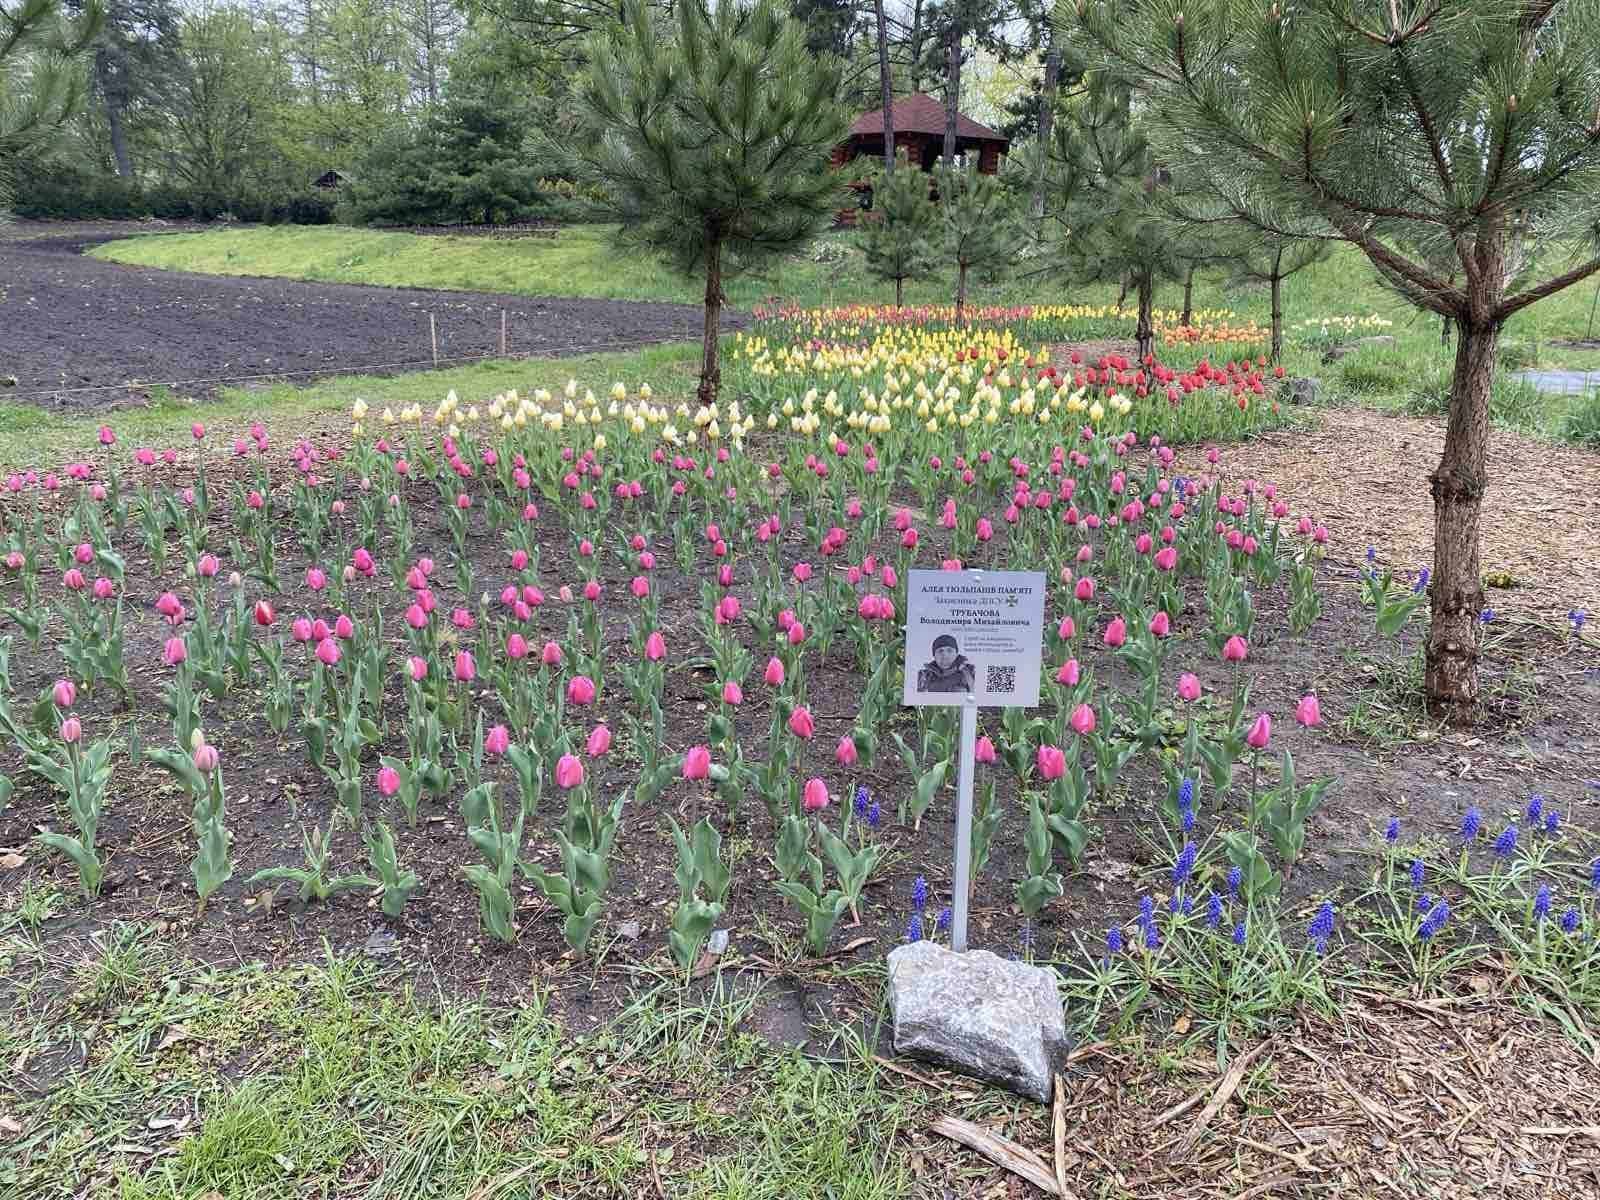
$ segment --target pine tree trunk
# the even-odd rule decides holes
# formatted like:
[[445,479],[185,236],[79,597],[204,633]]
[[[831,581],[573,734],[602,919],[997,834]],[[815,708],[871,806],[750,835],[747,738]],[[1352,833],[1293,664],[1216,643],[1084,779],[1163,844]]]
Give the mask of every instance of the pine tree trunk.
[[1441,346],[1447,346],[1450,344],[1453,321],[1451,317],[1446,316],[1441,318]]
[[909,35],[910,78],[912,94],[922,93],[923,51],[923,16],[924,0],[913,0],[912,13]]
[[1282,251],[1275,253],[1272,275],[1270,281],[1271,311],[1271,337],[1270,358],[1272,365],[1277,365],[1281,359],[1282,349],[1282,323],[1281,292],[1282,278],[1281,271]]
[[894,132],[892,106],[893,96],[888,51],[888,39],[884,0],[874,0],[877,31],[881,99],[884,116],[884,161],[886,174],[892,174],[895,164]]
[[964,261],[958,264],[958,283],[955,307],[955,321],[960,322],[963,318],[966,293],[968,266]]
[[94,65],[97,85],[101,93],[106,116],[112,152],[117,174],[124,179],[132,178],[133,173],[126,135],[125,114],[127,103],[127,84],[113,61],[114,50],[103,46],[95,52]]
[[1149,273],[1140,276],[1137,283],[1139,308],[1136,329],[1137,358],[1141,364],[1153,351],[1153,308],[1154,282]]
[[897,310],[903,308],[903,295],[904,277],[897,277],[895,280],[895,305]]
[[1058,89],[1061,57],[1052,35],[1045,59],[1038,120],[1039,151],[1031,209],[1033,218],[1042,224],[1045,213],[1045,170],[1049,145],[1053,132],[1054,109]]
[[706,286],[704,298],[704,325],[702,366],[697,395],[700,404],[708,406],[716,402],[720,384],[719,348],[720,308],[722,303],[720,234],[716,231],[708,229],[706,255]]
[[948,168],[953,166],[956,152],[958,111],[960,90],[962,25],[958,14],[952,14],[948,39],[945,108],[946,119],[943,152],[944,165]]
[[1479,695],[1479,620],[1485,601],[1480,568],[1478,530],[1481,506],[1487,483],[1488,417],[1499,331],[1495,324],[1458,320],[1459,333],[1445,442],[1441,461],[1430,477],[1436,522],[1434,567],[1430,583],[1431,617],[1425,652],[1425,691],[1430,711],[1460,724],[1473,719]]
[[1130,284],[1130,277],[1125,273],[1121,278],[1121,284],[1117,304],[1118,309],[1122,307],[1126,299]]
[[1180,320],[1180,324],[1186,327],[1192,324],[1192,296],[1193,280],[1195,269],[1194,265],[1190,264],[1185,275],[1183,307]]

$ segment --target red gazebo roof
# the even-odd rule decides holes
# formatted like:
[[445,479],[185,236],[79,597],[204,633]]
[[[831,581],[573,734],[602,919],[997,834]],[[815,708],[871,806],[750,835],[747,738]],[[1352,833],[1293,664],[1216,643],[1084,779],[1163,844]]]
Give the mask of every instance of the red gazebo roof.
[[[925,93],[918,93],[893,101],[893,123],[896,134],[912,133],[944,135],[946,116],[943,104]],[[957,138],[1009,144],[1009,140],[999,133],[957,113]],[[850,128],[850,137],[877,136],[881,139],[884,131],[883,108],[862,114]]]

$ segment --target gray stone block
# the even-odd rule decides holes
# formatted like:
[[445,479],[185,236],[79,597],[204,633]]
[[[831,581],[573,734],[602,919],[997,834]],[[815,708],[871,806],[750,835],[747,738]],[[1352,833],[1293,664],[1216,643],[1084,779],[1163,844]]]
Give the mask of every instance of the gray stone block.
[[1070,1046],[1055,971],[1003,958],[982,949],[958,954],[928,940],[899,946],[888,955],[888,997],[894,1024],[893,1039],[897,1054],[920,1059],[993,1083],[1046,1104],[1053,1096],[1053,1078]]

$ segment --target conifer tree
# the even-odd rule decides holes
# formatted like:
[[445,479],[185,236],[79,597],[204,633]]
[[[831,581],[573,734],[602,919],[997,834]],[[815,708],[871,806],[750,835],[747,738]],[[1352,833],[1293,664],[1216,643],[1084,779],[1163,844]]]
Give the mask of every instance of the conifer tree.
[[1477,529],[1489,476],[1488,427],[1498,339],[1507,321],[1531,305],[1600,271],[1600,0],[1322,0],[1312,3],[1223,0],[1083,0],[1066,10],[1064,35],[1138,88],[1174,173],[1203,170],[1244,179],[1278,212],[1324,222],[1367,256],[1383,281],[1420,309],[1454,321],[1458,334],[1443,453],[1429,480],[1436,514],[1424,685],[1431,710],[1461,722],[1474,719],[1479,696],[1480,614],[1485,604]]
[[902,308],[904,281],[926,276],[939,261],[941,235],[938,211],[930,196],[931,178],[910,164],[904,148],[897,155],[899,169],[891,174],[879,173],[872,182],[875,218],[865,221],[863,243],[868,270],[874,277],[895,283],[895,307]]
[[964,169],[939,167],[934,174],[937,181],[938,207],[945,254],[957,266],[957,288],[955,298],[955,319],[963,320],[969,272],[973,269],[1010,261],[1025,239],[1017,221],[1012,198],[1001,186],[998,177],[979,173],[974,162]]
[[75,21],[64,20],[58,0],[0,0],[0,217],[6,213],[11,202],[17,164],[25,154],[40,150],[78,113],[85,96],[84,77],[76,61],[88,53],[104,22],[104,10],[97,4],[86,4]]
[[845,139],[849,123],[838,98],[840,76],[836,60],[809,51],[804,29],[765,0],[747,6],[738,0],[680,0],[675,37],[668,36],[641,0],[628,0],[623,25],[590,44],[590,64],[576,95],[589,142],[577,152],[616,199],[628,235],[670,255],[685,272],[703,271],[705,316],[699,401],[714,404],[720,381],[718,338],[725,276],[765,256],[787,250],[812,239],[843,202],[841,183],[829,164],[831,151]]

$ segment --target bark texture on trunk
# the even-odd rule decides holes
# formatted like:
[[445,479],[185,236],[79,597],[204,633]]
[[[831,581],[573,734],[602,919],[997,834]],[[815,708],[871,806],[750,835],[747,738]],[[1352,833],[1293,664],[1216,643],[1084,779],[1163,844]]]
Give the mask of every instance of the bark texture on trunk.
[[1033,219],[1042,222],[1045,214],[1045,171],[1049,145],[1053,132],[1054,107],[1058,90],[1061,58],[1052,34],[1051,43],[1045,56],[1038,123],[1039,152],[1031,208]]
[[126,135],[125,115],[128,99],[127,86],[121,52],[110,47],[103,46],[96,50],[94,61],[96,84],[101,94],[107,121],[110,142],[117,173],[121,178],[132,178],[133,173]]
[[1153,349],[1153,310],[1154,282],[1149,274],[1144,274],[1137,280],[1137,288],[1139,308],[1136,329],[1137,356],[1141,364]]
[[1185,278],[1183,298],[1183,307],[1180,322],[1183,326],[1189,326],[1192,322],[1192,291],[1195,268],[1192,263],[1187,270]]
[[884,0],[874,0],[877,34],[881,100],[884,116],[884,161],[886,174],[892,174],[895,164],[895,153],[892,105],[893,94],[888,53],[888,39]]
[[946,167],[952,167],[956,151],[957,123],[960,90],[962,26],[958,16],[952,15],[948,38],[945,107],[946,123],[943,150],[943,159]]
[[958,322],[962,320],[963,316],[966,293],[968,266],[963,262],[958,264],[958,283],[955,307],[955,318]]
[[1282,273],[1281,275],[1282,250],[1275,253],[1270,284],[1271,314],[1271,337],[1270,360],[1274,366],[1280,362],[1282,351],[1282,320],[1281,297]]
[[1480,618],[1485,602],[1480,566],[1478,531],[1481,507],[1488,480],[1486,466],[1489,426],[1489,405],[1499,333],[1498,325],[1460,320],[1447,428],[1442,457],[1430,478],[1436,523],[1434,567],[1430,583],[1431,617],[1425,652],[1425,689],[1430,711],[1459,724],[1475,718],[1479,696]]
[[720,238],[714,231],[708,231],[706,255],[706,286],[704,298],[704,325],[702,366],[697,396],[700,403],[707,406],[716,402],[720,384],[719,344],[720,312],[723,296],[721,287]]
[[895,278],[895,305],[897,310],[903,307],[903,294],[904,278]]

